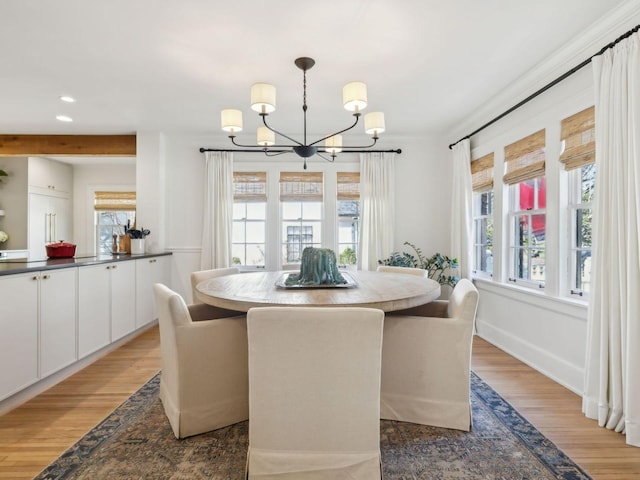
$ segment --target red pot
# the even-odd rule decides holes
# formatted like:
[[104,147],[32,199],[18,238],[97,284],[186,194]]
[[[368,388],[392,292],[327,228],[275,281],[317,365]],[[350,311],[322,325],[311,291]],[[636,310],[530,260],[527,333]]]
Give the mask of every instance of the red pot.
[[47,255],[50,258],[70,258],[74,256],[76,249],[76,245],[66,242],[57,242],[45,246]]

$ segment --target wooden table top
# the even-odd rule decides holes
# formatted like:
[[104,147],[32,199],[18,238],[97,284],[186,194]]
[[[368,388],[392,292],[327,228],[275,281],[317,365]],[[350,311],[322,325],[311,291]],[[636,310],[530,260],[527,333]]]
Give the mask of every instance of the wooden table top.
[[254,307],[277,306],[351,306],[377,308],[387,312],[409,308],[431,302],[440,296],[440,285],[436,281],[419,276],[399,273],[363,271],[346,271],[357,283],[357,288],[296,288],[288,289],[276,287],[276,283],[285,275],[293,272],[276,272],[265,272],[243,273],[213,278],[196,285],[197,297],[205,303],[232,310],[245,312]]

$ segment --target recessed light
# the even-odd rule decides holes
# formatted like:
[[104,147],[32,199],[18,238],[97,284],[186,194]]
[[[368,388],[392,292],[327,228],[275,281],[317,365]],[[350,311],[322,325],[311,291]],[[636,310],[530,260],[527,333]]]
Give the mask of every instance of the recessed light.
[[72,122],[73,120],[72,118],[65,115],[59,115],[55,117],[57,118],[56,119],[62,122]]
[[61,101],[69,103],[73,103],[76,101],[75,98],[72,97],[68,95],[63,95],[59,97]]

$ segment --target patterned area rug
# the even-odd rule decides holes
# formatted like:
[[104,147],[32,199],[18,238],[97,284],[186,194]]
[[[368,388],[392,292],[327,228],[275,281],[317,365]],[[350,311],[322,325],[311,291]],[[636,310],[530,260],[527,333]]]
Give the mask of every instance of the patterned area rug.
[[[453,480],[544,480],[548,479],[583,480],[591,478],[527,421],[490,387],[472,373],[472,388],[473,430],[468,432],[383,420],[381,424],[381,450],[385,480]],[[158,373],[103,421],[36,477],[35,480],[158,479],[186,480],[213,479],[243,479],[248,442],[248,423],[244,422],[212,432],[180,440],[174,438],[158,397],[159,377]]]

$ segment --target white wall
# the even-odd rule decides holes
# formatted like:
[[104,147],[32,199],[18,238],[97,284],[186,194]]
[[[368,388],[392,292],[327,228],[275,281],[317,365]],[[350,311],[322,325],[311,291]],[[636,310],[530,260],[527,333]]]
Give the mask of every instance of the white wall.
[[81,254],[94,252],[95,240],[94,211],[94,192],[102,190],[107,191],[136,191],[136,165],[119,165],[115,166],[101,165],[74,165],[73,170],[74,183],[73,188],[73,241],[77,246],[76,251]]

